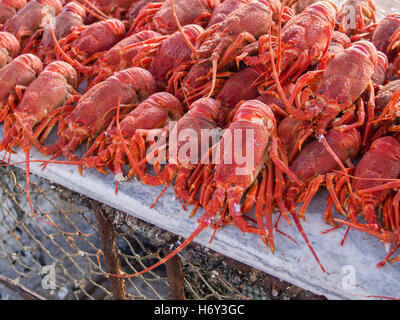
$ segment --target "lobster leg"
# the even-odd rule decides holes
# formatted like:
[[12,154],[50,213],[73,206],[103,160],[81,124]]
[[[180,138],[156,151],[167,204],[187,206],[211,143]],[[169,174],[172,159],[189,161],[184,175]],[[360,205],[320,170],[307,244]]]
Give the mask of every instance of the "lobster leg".
[[352,106],[346,109],[343,113],[341,117],[334,120],[331,124],[334,129],[339,130],[341,129],[338,129],[342,126],[344,126],[354,119],[355,109],[356,111],[356,107],[357,106],[353,105]]
[[204,13],[197,17],[193,22],[195,24],[203,25],[205,24],[201,22],[207,22],[211,16],[211,14],[207,12],[204,12]]
[[[400,247],[400,242],[396,244],[389,253],[382,261],[377,264],[377,268],[381,268],[385,266],[386,264],[394,254]],[[399,256],[398,258],[396,258],[389,262],[393,263],[399,260],[400,258]]]
[[304,202],[298,214],[299,218],[303,219],[305,222],[305,214],[308,206],[311,201],[314,197],[315,195],[318,191],[321,185],[325,180],[325,176],[324,175],[320,175],[311,182],[310,183],[305,193],[305,197]]
[[[400,248],[400,244],[399,237],[396,233],[398,234],[399,230],[396,230],[397,233],[392,232],[385,232],[373,231],[369,228],[360,224],[352,223],[335,219],[335,221],[339,222],[357,230],[371,235],[376,237],[382,241],[383,242],[392,243],[396,243],[395,247],[391,250],[384,260],[383,260],[377,264],[378,269],[379,268],[384,267],[387,262],[396,251]],[[399,259],[395,257],[394,262],[398,260]]]
[[[262,180],[257,197],[256,208],[256,214],[255,214],[258,227],[261,230],[265,230],[264,220],[264,210],[263,210],[265,203],[266,190],[267,180],[268,171],[264,168],[262,175]],[[266,245],[268,248],[269,246],[268,241],[266,235],[261,235],[261,238]],[[269,230],[267,230],[267,235],[269,235]]]
[[21,52],[21,54],[28,53],[35,47],[36,47],[39,42],[38,39],[43,33],[44,30],[43,29],[39,29],[31,36],[28,42],[25,46]]
[[291,212],[292,216],[299,231],[306,243],[313,255],[316,260],[320,266],[323,272],[327,272],[326,271],[322,265],[316,253],[308,239],[308,238],[305,233],[298,216],[296,212]]
[[242,32],[228,48],[225,52],[220,61],[218,65],[219,69],[220,68],[228,64],[234,60],[236,50],[242,47],[245,42],[254,43],[256,40],[253,35],[247,32]]
[[382,207],[382,211],[383,229],[386,231],[390,231],[392,227],[394,227],[395,226],[393,212],[392,208],[395,207],[393,201],[393,194],[391,193],[388,197],[384,203]]
[[242,207],[241,209],[243,213],[248,213],[254,206],[257,202],[256,199],[258,199],[260,184],[258,180],[257,179],[249,189],[246,196],[245,200],[242,205]]
[[295,145],[289,156],[289,161],[291,162],[296,156],[299,151],[301,151],[302,146],[308,138],[312,135],[313,131],[311,128],[310,129],[306,129],[302,130],[299,134]]
[[266,226],[269,246],[272,252],[274,252],[273,224],[272,221],[273,199],[273,181],[274,183],[273,174],[273,165],[270,161],[268,164],[268,176],[265,195],[266,200],[265,207]]
[[149,21],[151,21],[153,16],[155,15],[163,4],[162,2],[156,3],[158,2],[151,2],[142,9],[132,25],[132,26],[127,35],[128,36],[132,35],[135,30],[137,31],[138,30],[145,24]]
[[[175,193],[177,197],[186,203],[186,205],[190,204],[194,201],[194,197],[199,187],[199,184],[190,186],[188,183],[188,181],[193,171],[191,167],[181,167],[178,171],[174,187]],[[194,187],[194,192],[190,194],[190,187]]]
[[282,172],[280,170],[275,164],[275,181],[274,198],[276,202],[279,209],[280,209],[281,213],[289,225],[290,226],[292,225],[290,220],[288,211],[283,201],[283,194],[285,183]]
[[363,126],[365,122],[365,112],[364,103],[362,99],[359,99],[358,116],[358,121],[350,125],[345,125],[333,128],[335,129],[342,132],[348,131],[354,129],[354,128],[358,128]]
[[228,205],[229,215],[233,220],[236,226],[244,233],[253,233],[255,234],[266,235],[266,230],[252,227],[244,218],[243,212],[240,209],[240,199],[242,198],[242,194],[233,189],[228,190],[226,195],[222,196],[223,190],[218,188],[217,188],[216,192],[213,196],[213,200],[216,196],[219,197],[225,201],[225,197],[227,197],[226,201],[227,201]]
[[26,174],[26,192],[29,205],[29,206],[34,217],[36,218],[40,221],[44,223],[53,227],[61,227],[57,225],[56,225],[50,220],[52,222],[48,222],[40,218],[35,212],[31,201],[30,188],[30,161],[29,157],[30,145],[29,141],[26,137],[24,143],[25,146],[23,147],[25,154]]
[[18,85],[15,88],[15,92],[17,96],[18,100],[22,100],[23,95],[27,87],[26,86]]
[[50,133],[58,121],[64,118],[69,114],[72,112],[75,107],[75,106],[68,105],[68,104],[64,106],[55,110],[46,116],[40,124],[35,128],[33,136],[37,139],[40,135],[40,143],[43,143],[44,141]]
[[[335,190],[333,181],[337,176],[341,176],[341,173],[328,173],[326,176],[325,182],[330,195],[330,198],[335,206],[336,210],[344,215],[346,215],[346,214],[337,195],[337,192],[341,189],[343,185],[346,181],[345,177],[340,177],[343,179],[339,179],[338,187],[339,188]],[[332,219],[332,215],[330,218]]]
[[395,218],[394,225],[392,222],[393,229],[400,228],[400,215],[399,208],[400,196],[400,192],[397,192],[397,193],[393,200],[393,206],[395,210]]
[[[97,18],[97,19],[101,20],[105,19],[109,19],[111,17],[109,17],[103,12],[89,1],[87,0],[83,0],[83,2],[91,7],[94,11],[93,11],[85,6],[83,6],[85,10],[86,11],[90,14]],[[78,1],[74,0],[72,1],[76,2]]]
[[317,71],[313,72],[309,72],[304,75],[300,78],[298,80],[292,93],[292,94],[288,101],[282,89],[282,93],[279,91],[282,101],[284,101],[286,105],[288,113],[300,119],[304,120],[308,120],[308,116],[307,115],[303,115],[300,111],[301,105],[296,104],[296,108],[292,107],[294,101],[301,90],[303,88],[309,84],[313,82],[322,75],[323,71]]
[[[280,158],[279,155],[278,146],[279,142],[279,138],[275,137],[273,137],[271,143],[271,160],[274,162],[275,166],[279,167],[280,170],[287,175],[300,186],[303,186],[304,184],[288,167]],[[282,151],[282,147],[280,147],[281,152]],[[284,155],[284,150],[283,153]]]

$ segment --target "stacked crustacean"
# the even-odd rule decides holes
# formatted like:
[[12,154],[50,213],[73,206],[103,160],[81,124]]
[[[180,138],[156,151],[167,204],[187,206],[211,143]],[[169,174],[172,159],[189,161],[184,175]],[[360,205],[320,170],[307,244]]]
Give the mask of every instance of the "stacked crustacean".
[[[342,227],[363,231],[394,247],[379,266],[400,260],[394,257],[400,246],[399,178],[400,174],[400,14],[393,13],[377,24],[374,0],[347,0],[341,9],[329,1],[229,0],[75,0],[0,0],[1,21],[0,44],[0,119],[4,124],[4,137],[0,144],[5,159],[19,146],[26,154],[28,199],[29,194],[29,151],[32,146],[53,159],[43,161],[43,170],[48,163],[76,165],[81,174],[94,168],[103,173],[114,173],[116,182],[134,177],[149,185],[172,185],[183,208],[193,204],[193,216],[201,206],[204,210],[192,235],[166,258],[141,273],[156,267],[181,250],[208,226],[217,229],[232,224],[242,232],[256,234],[273,252],[277,246],[273,237],[279,223],[294,223],[321,268],[325,271],[302,226],[308,206],[321,186],[325,186],[329,192],[324,219],[336,229]],[[51,145],[45,140],[56,126],[58,139]],[[86,141],[88,149],[82,153],[81,147]]]

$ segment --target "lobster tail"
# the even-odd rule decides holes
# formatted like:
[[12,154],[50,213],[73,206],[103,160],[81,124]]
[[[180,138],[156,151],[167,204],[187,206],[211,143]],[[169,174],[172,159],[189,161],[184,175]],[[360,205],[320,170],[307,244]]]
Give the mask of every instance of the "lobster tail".
[[20,44],[18,40],[12,33],[6,32],[0,32],[0,47],[4,48],[9,52],[11,57],[15,57],[19,54],[21,47],[20,49]]
[[320,1],[316,3],[309,6],[306,10],[308,12],[313,12],[319,14],[323,17],[327,19],[334,28],[335,25],[338,12],[337,6],[332,2],[330,1]]
[[86,19],[86,12],[83,6],[78,3],[73,1],[68,3],[63,7],[63,11],[68,12],[70,12],[76,15],[81,17],[83,21]]

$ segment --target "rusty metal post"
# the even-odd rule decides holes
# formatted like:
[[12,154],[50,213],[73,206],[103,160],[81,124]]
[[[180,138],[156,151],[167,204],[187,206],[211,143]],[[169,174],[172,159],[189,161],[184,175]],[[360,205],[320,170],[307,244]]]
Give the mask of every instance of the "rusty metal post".
[[[108,273],[113,274],[122,275],[121,265],[117,249],[115,232],[112,224],[110,220],[105,217],[101,208],[99,204],[95,201],[90,200],[90,202],[94,212],[94,215],[97,221],[98,228],[99,234],[102,244],[103,252],[105,259],[107,271]],[[114,300],[126,300],[125,280],[121,278],[109,277],[110,282]]]
[[[170,290],[171,300],[185,300],[184,287],[184,278],[181,260],[177,254],[174,257],[168,260],[165,264],[168,279]],[[172,252],[169,250],[164,250],[164,254],[167,255]]]

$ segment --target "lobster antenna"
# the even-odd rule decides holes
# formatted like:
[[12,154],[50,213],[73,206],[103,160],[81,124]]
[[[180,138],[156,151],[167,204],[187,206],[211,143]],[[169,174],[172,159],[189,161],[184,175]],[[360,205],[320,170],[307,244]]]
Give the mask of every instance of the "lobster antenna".
[[[269,41],[270,57],[270,61],[272,69],[272,74],[276,84],[278,92],[287,109],[287,110],[291,110],[291,105],[286,96],[281,85],[278,74],[274,59],[273,51],[272,46],[272,17],[270,17],[269,22]],[[279,56],[279,51],[278,54]]]
[[353,192],[349,176],[348,175],[347,171],[342,162],[336,154],[332,149],[329,144],[324,135],[322,135],[318,137],[320,141],[328,152],[334,159],[340,167],[342,170],[342,171],[346,177],[347,183],[349,190],[350,195],[353,196]]
[[211,58],[212,60],[212,83],[210,91],[207,97],[208,98],[210,98],[212,95],[214,91],[216,85],[217,71],[218,65],[217,67],[218,59],[218,55],[213,54]]
[[24,150],[25,148],[25,154],[26,174],[26,192],[29,205],[31,212],[35,218],[44,223],[50,226],[59,228],[61,226],[55,224],[51,222],[48,222],[40,218],[35,212],[31,201],[30,188],[30,168],[29,153],[30,149],[29,142],[28,138],[25,138],[25,140],[24,144],[26,144]]
[[[52,163],[56,163],[52,161],[62,155],[62,149],[58,149],[57,147],[58,147],[57,143],[54,144],[50,146],[47,146],[47,148],[50,147],[56,147],[57,149],[53,155],[48,161],[44,161],[41,166],[42,167],[42,171],[44,171],[48,164]],[[70,163],[68,162],[70,161],[59,161],[59,164],[62,164],[64,162],[66,164]],[[50,154],[52,153],[51,151]]]
[[364,226],[346,221],[347,220],[334,219],[334,221],[339,223],[343,225],[343,224],[353,228],[359,231],[364,232],[370,235],[374,236],[378,238],[381,238],[382,234],[383,233],[371,230],[365,226]]
[[[4,167],[15,166],[19,165],[24,164],[26,163],[25,159],[24,161],[16,162],[14,163],[0,164],[0,167]],[[59,161],[43,160],[29,160],[30,163],[42,163],[46,162],[53,163],[58,163],[63,161]],[[73,165],[76,165],[78,163],[73,163]]]
[[[281,70],[280,69],[281,54],[282,43],[281,39],[282,25],[282,18],[284,10],[285,7],[283,5],[281,8],[281,11],[279,15],[278,30],[278,45],[277,64],[277,71],[279,74]],[[271,42],[271,38],[270,36],[270,40]],[[272,16],[271,19],[272,21]]]
[[[33,140],[35,145],[38,144],[37,142],[28,130],[21,119],[18,114],[14,114],[15,117],[18,122],[21,126],[21,128],[25,135],[24,142],[25,159],[26,171],[26,192],[29,205],[32,213],[34,217],[38,219],[40,221],[49,225],[53,227],[60,227],[59,225],[55,225],[55,224],[51,222],[51,223],[41,219],[35,212],[31,201],[30,188],[30,161],[29,157],[30,149],[30,141]],[[34,160],[32,162],[42,162],[39,160]],[[40,146],[38,146],[39,148],[40,150]]]
[[[171,184],[173,180],[174,179],[170,179],[167,184],[166,184],[164,188],[160,193],[156,199],[150,207],[150,209],[153,209],[157,203],[161,198],[164,194]],[[179,200],[181,203],[182,206],[182,202]],[[184,209],[186,210],[185,207]]]
[[91,68],[86,66],[84,66],[77,61],[70,58],[60,46],[55,34],[53,23],[49,20],[50,23],[51,35],[56,48],[56,52],[57,50],[67,62],[76,68],[82,71],[82,70],[91,71]]
[[[219,225],[222,225],[223,217],[224,219],[224,214],[221,213],[221,216],[216,225],[210,240],[209,243],[209,244],[213,244],[212,243],[215,237],[217,230],[218,232]],[[222,211],[225,212],[227,208],[227,203],[224,210]]]
[[[90,9],[85,6],[82,6],[86,11],[95,17],[100,20],[107,20],[111,18],[103,12],[94,5],[87,0],[83,0],[83,2],[90,6],[93,10]],[[72,1],[81,5],[83,5],[80,3],[76,0],[72,0]]]
[[191,42],[187,37],[181,25],[176,13],[174,4],[174,0],[171,0],[172,13],[179,31],[180,31],[186,44],[192,52],[193,56],[196,58],[198,54],[197,50],[195,48]]
[[296,212],[292,212],[292,216],[299,231],[302,236],[306,242],[307,246],[308,246],[317,262],[324,273],[326,272],[326,271],[323,266],[316,253],[308,239],[301,224],[300,220]]
[[[106,273],[105,274],[109,276],[120,278],[130,278],[138,276],[148,272],[154,269],[168,261],[181,251],[188,245],[205,229],[207,225],[205,224],[200,224],[188,238],[177,248],[172,252],[155,264],[139,272],[133,274],[127,275],[121,275]],[[101,269],[101,264],[100,267]]]
[[[138,276],[148,272],[154,269],[163,264],[169,260],[181,251],[186,247],[205,229],[209,226],[215,213],[206,210],[203,214],[199,221],[199,225],[197,227],[187,239],[179,246],[172,252],[155,264],[139,272],[133,274],[127,275],[120,275],[105,273],[106,275],[115,277],[120,278],[129,278]],[[101,263],[100,266],[101,269]]]
[[[346,172],[345,176],[347,176],[351,178],[356,180],[369,181],[373,181],[390,182],[395,182],[399,183],[400,181],[400,179],[381,178],[367,178],[357,177],[347,173]],[[340,173],[343,175],[344,175],[343,172],[341,171],[335,170],[331,170],[334,172]],[[367,189],[363,190],[359,190],[362,192],[362,191],[366,192]]]

